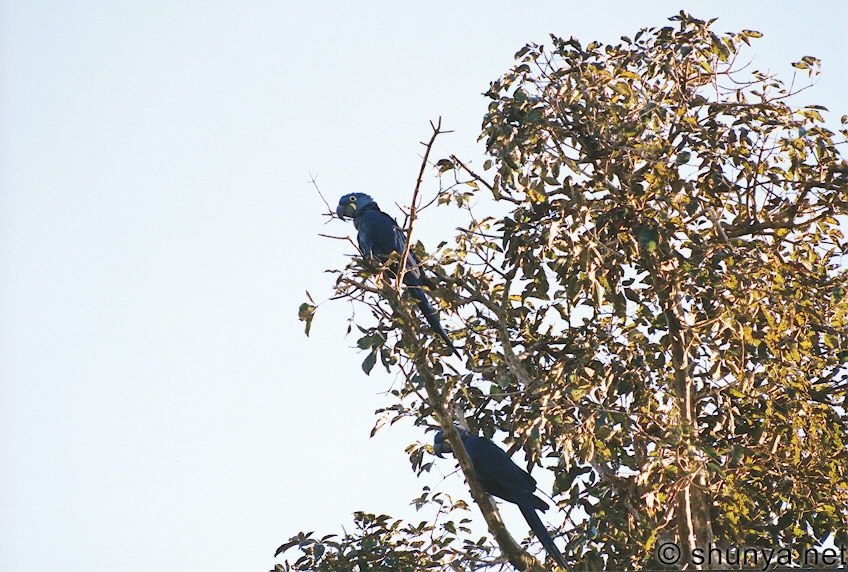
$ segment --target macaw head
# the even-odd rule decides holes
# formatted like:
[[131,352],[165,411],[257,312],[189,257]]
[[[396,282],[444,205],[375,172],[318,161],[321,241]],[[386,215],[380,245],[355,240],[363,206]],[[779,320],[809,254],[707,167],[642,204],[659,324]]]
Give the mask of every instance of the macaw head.
[[342,196],[336,209],[336,214],[341,218],[354,218],[358,212],[362,212],[366,208],[371,206],[376,207],[376,203],[369,195],[362,193],[350,193]]
[[[433,452],[437,457],[443,458],[443,453],[453,453],[453,449],[449,441],[445,439],[444,431],[440,429],[435,433],[433,448]],[[456,429],[459,433],[462,439],[463,439],[470,434],[462,428],[456,425]]]
[[433,449],[433,453],[438,457],[443,458],[443,453],[452,453],[453,451],[450,443],[445,440],[445,436],[443,430],[439,429],[436,433],[434,439]]

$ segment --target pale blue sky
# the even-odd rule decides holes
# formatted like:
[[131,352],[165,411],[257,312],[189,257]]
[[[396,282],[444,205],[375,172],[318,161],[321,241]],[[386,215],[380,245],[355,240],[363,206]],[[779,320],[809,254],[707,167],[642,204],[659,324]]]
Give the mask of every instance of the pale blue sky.
[[[659,25],[683,6],[702,18],[719,16],[718,31],[752,28],[766,33],[752,51],[757,66],[790,74],[789,62],[809,54],[823,59],[823,76],[805,99],[846,114],[848,2],[748,2],[538,2],[522,7],[506,2],[433,3],[191,2],[2,1],[1,5],[0,130],[0,349],[0,570],[263,571],[273,566],[272,551],[298,529],[338,532],[356,509],[410,516],[409,501],[425,482],[461,492],[459,476],[440,484],[439,472],[419,481],[410,470],[403,446],[420,435],[405,425],[368,440],[374,409],[389,403],[381,394],[393,380],[383,372],[364,377],[353,338],[343,338],[348,308],[342,303],[321,308],[309,340],[294,316],[307,288],[318,298],[327,296],[333,278],[322,270],[344,264],[349,246],[317,237],[317,231],[350,232],[339,222],[323,227],[322,206],[307,181],[313,171],[330,201],[349,191],[367,191],[386,207],[406,200],[413,186],[428,120],[440,115],[455,133],[440,140],[436,153],[479,157],[476,138],[486,102],[480,94],[511,62],[511,55],[527,41],[545,41],[548,33],[611,41],[644,26]],[[432,210],[416,231],[430,246],[451,236],[452,220]]]

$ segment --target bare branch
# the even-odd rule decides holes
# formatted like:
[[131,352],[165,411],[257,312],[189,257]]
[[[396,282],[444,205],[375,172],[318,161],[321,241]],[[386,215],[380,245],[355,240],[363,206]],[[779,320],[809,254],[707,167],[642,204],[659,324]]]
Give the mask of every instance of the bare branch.
[[313,186],[317,192],[319,196],[324,203],[327,209],[327,213],[324,215],[328,215],[332,218],[336,218],[335,212],[325,198],[320,189],[317,183],[317,176],[310,173],[310,181]]
[[435,125],[431,122],[432,133],[428,143],[423,143],[425,146],[425,152],[422,160],[412,198],[410,205],[409,218],[406,235],[404,250],[401,257],[400,267],[397,274],[396,289],[400,291],[406,269],[406,262],[408,259],[411,247],[411,240],[414,223],[416,219],[418,197],[428,159],[436,138],[441,134],[447,132],[441,131],[441,116]]

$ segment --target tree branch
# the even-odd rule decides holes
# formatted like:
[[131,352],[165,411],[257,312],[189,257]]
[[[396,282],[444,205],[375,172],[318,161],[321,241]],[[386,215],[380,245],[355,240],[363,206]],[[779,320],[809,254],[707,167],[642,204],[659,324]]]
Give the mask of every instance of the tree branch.
[[538,572],[546,570],[539,560],[527,553],[515,540],[507,530],[496,506],[492,499],[480,483],[475,472],[469,456],[454,425],[454,420],[443,397],[437,388],[437,377],[424,349],[416,326],[417,321],[395,293],[389,301],[390,307],[400,319],[400,329],[409,347],[420,348],[409,356],[422,379],[425,390],[433,408],[435,418],[441,427],[453,449],[455,456],[468,484],[472,497],[482,513],[490,532],[495,539],[507,560],[517,569]]
[[425,152],[421,164],[412,199],[410,206],[409,219],[406,235],[404,250],[401,257],[401,261],[396,281],[396,289],[400,291],[404,275],[407,269],[406,264],[411,248],[411,240],[414,222],[416,221],[418,196],[423,179],[424,172],[427,165],[429,156],[437,136],[445,132],[441,130],[441,117],[439,117],[436,123],[430,122],[432,133],[430,139],[425,145]]

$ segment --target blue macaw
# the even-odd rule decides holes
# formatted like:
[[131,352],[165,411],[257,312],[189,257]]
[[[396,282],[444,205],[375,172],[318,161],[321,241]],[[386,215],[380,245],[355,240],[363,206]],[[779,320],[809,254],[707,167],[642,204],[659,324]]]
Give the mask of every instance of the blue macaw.
[[[536,490],[536,481],[531,475],[514,463],[508,454],[487,438],[472,435],[457,425],[458,431],[481,485],[490,494],[517,505],[529,525],[549,555],[564,569],[570,570],[563,557],[536,511],[545,511],[550,507],[547,503],[533,494]],[[439,430],[434,437],[433,452],[441,458],[443,453],[452,453],[453,449],[445,438],[443,430]]]
[[[374,257],[384,263],[393,252],[402,254],[405,248],[406,238],[404,233],[393,218],[380,210],[377,204],[369,195],[362,193],[351,193],[341,197],[335,213],[342,219],[349,218],[353,220],[357,233],[358,244],[363,257]],[[410,252],[407,260],[403,281],[418,302],[418,306],[430,326],[448,345],[453,353],[460,356],[452,341],[442,326],[437,313],[421,286],[432,286],[421,267]]]

